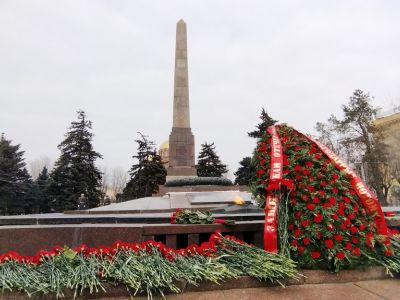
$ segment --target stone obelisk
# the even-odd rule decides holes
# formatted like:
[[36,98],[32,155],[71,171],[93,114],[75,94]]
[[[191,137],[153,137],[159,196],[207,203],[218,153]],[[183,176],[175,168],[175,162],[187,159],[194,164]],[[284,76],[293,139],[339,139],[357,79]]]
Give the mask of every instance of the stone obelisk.
[[174,88],[173,121],[172,131],[169,137],[169,166],[167,170],[168,177],[171,178],[178,176],[196,176],[194,148],[194,136],[191,131],[190,124],[189,96],[188,75],[187,35],[186,28],[186,24],[182,19],[177,23],[176,38]]

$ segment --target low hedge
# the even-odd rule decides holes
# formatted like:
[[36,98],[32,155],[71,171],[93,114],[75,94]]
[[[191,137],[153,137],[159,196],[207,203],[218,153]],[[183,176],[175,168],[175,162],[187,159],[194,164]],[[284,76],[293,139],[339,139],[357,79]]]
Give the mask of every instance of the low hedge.
[[227,186],[231,186],[233,185],[232,181],[226,178],[218,177],[190,177],[188,178],[174,179],[169,181],[164,184],[168,187],[183,186],[205,185],[214,185]]

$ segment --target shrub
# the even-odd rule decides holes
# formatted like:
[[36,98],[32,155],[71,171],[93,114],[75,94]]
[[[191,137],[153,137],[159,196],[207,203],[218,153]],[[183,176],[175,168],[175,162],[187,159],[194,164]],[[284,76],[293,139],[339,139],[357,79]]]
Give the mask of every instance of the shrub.
[[171,180],[166,182],[165,186],[169,187],[182,186],[206,185],[212,185],[229,186],[233,185],[232,181],[226,178],[216,177],[187,177],[189,178],[184,178]]

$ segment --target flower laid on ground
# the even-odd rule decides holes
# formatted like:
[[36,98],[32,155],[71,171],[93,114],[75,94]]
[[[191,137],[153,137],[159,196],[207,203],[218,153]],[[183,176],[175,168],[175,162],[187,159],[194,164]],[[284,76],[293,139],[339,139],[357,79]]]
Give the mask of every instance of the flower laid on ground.
[[74,290],[76,297],[87,289],[91,293],[106,289],[103,283],[124,284],[135,295],[139,293],[145,293],[151,298],[154,293],[164,296],[165,292],[180,292],[179,288],[175,283],[180,279],[196,286],[200,281],[205,280],[217,283],[228,278],[236,278],[240,276],[250,276],[263,280],[278,282],[286,278],[294,278],[298,276],[296,265],[291,259],[284,256],[271,254],[261,249],[249,245],[231,236],[223,236],[218,231],[210,237],[209,241],[199,245],[191,245],[183,249],[175,250],[167,247],[163,244],[152,240],[139,243],[128,243],[117,241],[112,246],[92,248],[85,245],[72,249],[56,246],[51,251],[41,250],[34,256],[23,256],[13,251],[0,255],[0,286],[1,290],[24,291],[30,296],[36,293],[53,294],[55,298],[63,297],[66,288]]
[[378,232],[376,219],[377,215],[369,212],[357,194],[352,182],[346,172],[339,170],[336,164],[321,150],[317,144],[294,129],[286,125],[275,126],[281,144],[283,165],[282,172],[283,178],[270,180],[271,172],[277,172],[271,169],[271,140],[276,143],[271,134],[267,131],[258,144],[256,155],[258,162],[257,169],[263,171],[258,173],[253,192],[263,208],[268,194],[276,195],[279,199],[278,210],[278,215],[280,251],[287,251],[302,267],[335,270],[350,268],[373,264],[381,264],[393,271],[400,271],[400,246],[390,233],[382,234]]
[[233,220],[221,219],[217,219],[212,216],[211,212],[192,211],[188,209],[183,209],[177,208],[171,216],[170,221],[171,224],[222,224],[230,226],[235,225],[235,221]]
[[393,217],[396,216],[394,212],[388,211],[386,213],[385,211],[385,216],[389,217]]

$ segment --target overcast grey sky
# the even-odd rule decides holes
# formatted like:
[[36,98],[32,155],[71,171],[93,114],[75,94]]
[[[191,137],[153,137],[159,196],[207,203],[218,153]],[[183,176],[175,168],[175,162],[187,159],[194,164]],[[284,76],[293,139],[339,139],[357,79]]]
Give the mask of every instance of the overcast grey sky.
[[172,124],[173,78],[176,22],[182,17],[186,22],[188,30],[189,82],[192,130],[195,136],[197,154],[201,143],[214,141],[221,158],[234,173],[242,157],[250,155],[256,143],[245,134],[255,128],[262,106],[275,118],[291,125],[304,132],[312,132],[316,122],[326,120],[331,113],[340,114],[340,104],[344,104],[355,89],[369,91],[375,98],[374,104],[387,108],[400,102],[400,1],[368,0],[324,1],[231,1],[114,1],[35,1],[1,0],[0,5],[0,131],[15,143],[21,144],[28,162],[47,155],[54,161],[59,155],[57,147],[71,122],[76,119],[76,111],[84,108],[93,124],[95,149],[105,156],[100,164],[111,167],[120,166],[128,171],[133,161],[131,157],[136,149],[137,130],[145,133],[159,145],[168,138]]

